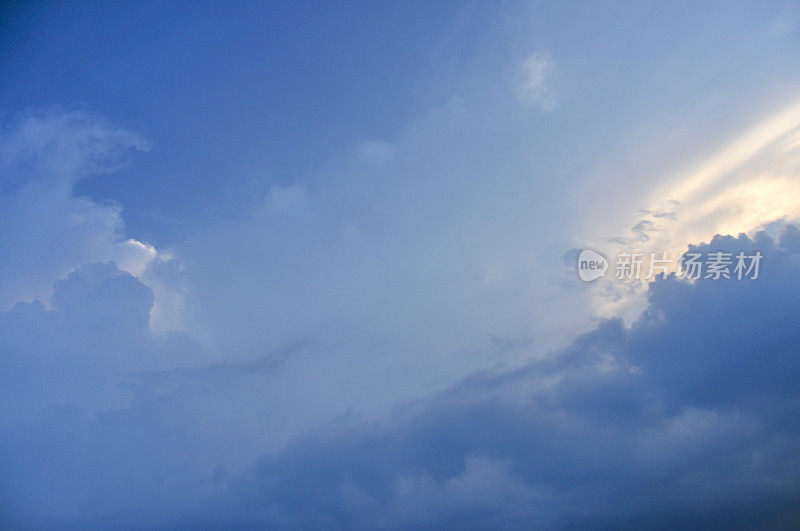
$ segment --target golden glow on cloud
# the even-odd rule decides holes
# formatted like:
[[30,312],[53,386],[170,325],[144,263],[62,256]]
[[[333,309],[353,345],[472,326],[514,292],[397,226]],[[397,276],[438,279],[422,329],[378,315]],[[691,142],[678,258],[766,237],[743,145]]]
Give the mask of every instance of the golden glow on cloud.
[[[667,252],[671,259],[677,259],[690,243],[709,242],[715,234],[736,235],[743,232],[751,234],[775,222],[797,222],[800,218],[800,104],[795,104],[756,125],[733,140],[687,175],[665,180],[666,185],[656,190],[643,204],[648,205],[645,215],[634,221],[629,235],[597,246],[605,252],[611,262],[610,277],[614,277],[614,258],[621,252],[649,254]],[[594,287],[594,305],[597,316],[620,316],[631,322],[647,306],[644,297],[648,281],[642,278],[640,282],[616,282],[608,276]],[[676,271],[676,260],[669,270]]]
[[[800,104],[795,104],[744,133],[686,177],[679,180],[669,188],[657,191],[657,197],[666,198],[673,209],[674,217],[660,219],[655,222],[658,232],[670,245],[682,247],[691,242],[707,241],[715,234],[735,234],[757,230],[769,223],[780,220],[795,220],[800,218]],[[658,211],[666,202],[654,199],[651,211]]]

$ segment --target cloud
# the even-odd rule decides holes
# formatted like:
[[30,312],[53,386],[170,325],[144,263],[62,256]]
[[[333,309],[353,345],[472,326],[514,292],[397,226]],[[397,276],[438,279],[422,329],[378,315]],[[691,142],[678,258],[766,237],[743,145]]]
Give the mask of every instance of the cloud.
[[120,271],[114,263],[86,263],[55,283],[49,310],[39,301],[28,303],[20,302],[7,312],[0,312],[0,349],[2,353],[3,409],[5,416],[19,409],[34,411],[49,404],[66,403],[95,409],[108,407],[109,403],[122,403],[130,397],[127,391],[113,388],[118,378],[130,372],[170,367],[180,363],[198,362],[198,347],[185,336],[173,334],[161,338],[153,336],[149,326],[150,314],[154,300],[153,291],[127,272]]
[[4,124],[0,133],[0,180],[4,191],[12,190],[32,181],[72,183],[88,175],[113,171],[126,163],[128,150],[147,151],[150,144],[138,134],[117,128],[95,114],[83,111],[67,111],[55,108],[22,112]]
[[[513,527],[728,525],[762,526],[786,524],[797,517],[800,417],[795,397],[800,390],[799,336],[800,256],[761,234],[754,239],[723,237],[691,249],[704,252],[737,248],[765,253],[765,275],[756,281],[681,281],[673,277],[650,284],[649,311],[629,329],[618,320],[606,321],[562,351],[512,372],[475,374],[450,390],[398,409],[387,423],[370,425],[347,417],[263,458],[252,471],[233,482],[234,492],[242,498],[242,511],[261,523],[293,526],[320,525],[338,527],[466,525]],[[797,234],[795,229],[787,230],[787,242]]]
[[520,99],[525,103],[538,108],[543,111],[549,111],[553,110],[555,103],[547,82],[553,67],[553,61],[548,53],[541,51],[536,51],[522,62],[519,68],[518,94]]
[[[582,243],[583,247],[598,248],[612,259],[620,253],[667,254],[671,260],[683,253],[691,242],[707,241],[716,234],[754,233],[766,229],[775,237],[778,228],[800,220],[800,208],[794,198],[800,195],[800,182],[796,177],[800,169],[800,105],[794,103],[738,133],[686,170],[665,175],[657,186],[650,187],[647,196],[629,200],[629,204],[646,204],[616,237],[586,238]],[[646,282],[621,284],[608,277],[593,287],[593,304],[599,316],[624,316],[628,319],[636,318],[645,306]],[[596,227],[586,227],[586,233],[596,233]],[[669,270],[677,270],[677,261],[673,260]],[[624,211],[630,205],[620,205],[619,210]]]
[[[129,238],[122,224],[122,206],[74,197],[73,184],[87,174],[113,171],[146,142],[89,114],[32,114],[8,124],[2,154],[0,310],[27,300],[0,314],[0,527],[118,527],[397,526],[529,527],[773,523],[792,517],[796,478],[796,372],[795,300],[796,264],[792,254],[796,230],[771,247],[767,240],[715,241],[711,246],[762,245],[772,270],[756,284],[682,284],[670,279],[650,286],[650,312],[631,328],[613,319],[553,352],[587,322],[586,288],[553,266],[585,222],[595,227],[643,202],[631,200],[631,172],[606,180],[604,159],[630,167],[632,151],[658,167],[647,147],[669,145],[666,114],[716,124],[684,137],[687,146],[719,126],[720,115],[737,115],[767,79],[780,83],[779,64],[761,60],[787,48],[759,48],[763,35],[728,31],[732,26],[763,27],[737,15],[711,32],[672,31],[662,44],[650,38],[665,19],[648,8],[625,14],[635,32],[608,32],[606,9],[536,6],[526,23],[513,11],[480,40],[472,29],[488,26],[480,9],[421,68],[438,73],[435,88],[411,78],[413,109],[447,101],[392,131],[395,112],[361,123],[393,143],[366,142],[340,167],[319,168],[290,185],[292,159],[326,150],[319,137],[294,134],[295,153],[257,211],[241,213],[196,234],[166,253]],[[225,151],[240,166],[271,164],[253,152],[259,138]],[[790,180],[763,188],[763,199],[783,201],[794,189]],[[533,34],[551,51],[518,61]],[[184,334],[153,334],[184,320],[205,348]],[[636,227],[640,239],[658,239],[664,226],[654,222]],[[701,218],[716,221],[719,207],[692,193],[687,203],[714,207]],[[688,9],[671,18],[696,25],[697,10]],[[552,110],[558,97],[559,119],[519,110]],[[187,110],[208,119],[208,130],[231,123]],[[702,225],[703,237],[682,242],[708,240],[716,229]],[[403,75],[392,89],[402,99]]]
[[[323,363],[329,368],[320,386],[344,389],[335,398],[345,410],[372,392],[381,396],[369,403],[383,407],[443,387],[479,367],[512,362],[530,354],[520,349],[498,352],[491,347],[491,337],[523,337],[534,342],[539,353],[567,341],[574,329],[588,327],[582,291],[563,293],[558,260],[544,241],[562,241],[571,229],[562,204],[564,188],[557,173],[539,169],[532,161],[534,136],[519,120],[519,102],[479,98],[465,93],[463,106],[444,103],[413,120],[393,136],[391,147],[371,142],[345,160],[271,189],[258,212],[247,213],[198,232],[170,249],[180,258],[186,283],[186,329],[217,352],[234,353],[237,359],[309,338],[318,357],[297,361],[315,373]],[[356,374],[336,368],[358,366]],[[365,151],[380,158],[365,160]],[[547,232],[532,229],[540,226],[552,227]],[[546,196],[547,204],[534,208]]]
[[654,223],[662,234],[661,245],[682,248],[689,242],[709,239],[714,234],[733,234],[758,230],[777,220],[792,221],[800,219],[800,208],[794,199],[800,192],[796,176],[800,168],[800,105],[795,103],[746,130],[689,172],[666,179],[666,183],[652,192],[650,212],[671,211],[671,217],[638,222]]
[[[114,171],[125,164],[131,150],[148,150],[148,142],[137,134],[114,127],[98,116],[86,112],[49,109],[23,113],[2,124],[0,135],[0,253],[0,308],[8,308],[17,301],[48,300],[52,283],[86,262],[114,261],[123,269],[144,278],[149,265],[158,254],[153,247],[125,236],[121,205],[114,203],[101,204],[89,197],[73,196],[73,184],[86,176]],[[158,291],[168,298],[168,290],[161,286]]]
[[[282,394],[275,385],[286,380],[289,362],[307,347],[299,346],[255,364],[198,366],[201,350],[186,337],[171,343],[150,335],[146,323],[153,293],[132,276],[108,264],[87,264],[56,285],[51,311],[37,304],[20,304],[0,316],[3,387],[6,391],[0,433],[0,490],[3,526],[126,526],[423,527],[449,525],[487,527],[729,526],[786,526],[797,518],[800,418],[796,397],[800,391],[800,301],[800,259],[797,228],[789,227],[777,244],[768,235],[720,237],[690,249],[701,252],[737,249],[764,253],[762,274],[757,281],[701,280],[691,283],[671,277],[649,284],[649,310],[629,328],[617,319],[607,320],[566,347],[512,370],[480,371],[433,395],[397,405],[387,419],[370,420],[355,411],[313,429],[262,456],[254,467],[249,465],[266,442],[258,436],[281,425],[279,419],[303,394]],[[134,367],[155,366],[168,359],[172,368],[130,372]],[[36,406],[19,407],[33,391]]]

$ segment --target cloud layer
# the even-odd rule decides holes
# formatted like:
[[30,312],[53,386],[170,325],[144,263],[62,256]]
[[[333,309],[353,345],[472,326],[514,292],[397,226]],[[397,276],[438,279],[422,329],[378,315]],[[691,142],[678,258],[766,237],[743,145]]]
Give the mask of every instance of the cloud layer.
[[[562,350],[512,371],[480,372],[433,396],[397,406],[386,421],[365,421],[354,411],[261,457],[253,469],[246,466],[255,449],[246,426],[274,426],[263,412],[281,405],[276,395],[256,384],[277,367],[274,363],[209,367],[205,369],[129,372],[149,357],[169,354],[169,346],[150,336],[145,325],[153,294],[137,280],[108,264],[86,265],[55,286],[51,312],[36,304],[22,304],[0,315],[4,385],[16,405],[33,389],[90,392],[85,381],[128,374],[110,388],[130,402],[114,408],[66,405],[54,395],[32,415],[4,415],[1,431],[3,518],[5,524],[92,525],[171,525],[309,527],[437,526],[516,527],[652,525],[787,526],[798,517],[800,353],[800,231],[789,226],[778,245],[763,232],[755,237],[720,237],[691,251],[739,250],[764,254],[762,274],[757,281],[680,281],[673,277],[649,284],[649,311],[629,329],[618,320],[606,320]],[[197,348],[187,341],[178,350],[184,352]]]
[[[785,104],[798,93],[796,26],[782,7],[534,4],[416,8],[357,5],[352,9],[225,9],[165,5],[162,9],[32,7],[2,27],[9,38],[0,98],[20,108],[46,101],[85,101],[129,124],[143,124],[159,146],[128,170],[129,155],[149,149],[147,139],[83,110],[41,109],[10,116],[0,109],[0,528],[317,528],[790,527],[798,523],[800,231],[795,226],[800,165],[800,107]],[[576,245],[606,252],[609,241],[647,251],[691,250],[760,251],[764,257],[758,281],[683,281],[672,277],[603,292],[611,283],[582,284],[558,257]],[[782,111],[735,139],[728,135],[777,108]],[[641,304],[622,318],[597,319],[597,309],[616,317],[638,293]],[[632,238],[613,238],[630,225]]]
[[701,280],[693,284],[672,278],[650,284],[648,312],[629,329],[617,320],[608,320],[547,360],[533,363],[511,373],[473,375],[453,389],[398,410],[387,425],[362,424],[345,419],[266,458],[234,487],[258,517],[275,524],[365,526],[389,522],[391,526],[444,525],[487,527],[618,526],[788,526],[798,518],[800,451],[799,443],[800,341],[800,258],[796,244],[797,230],[790,226],[778,248],[763,232],[754,239],[717,237],[710,244],[690,247],[690,251],[760,250],[766,257],[764,278],[751,282]]

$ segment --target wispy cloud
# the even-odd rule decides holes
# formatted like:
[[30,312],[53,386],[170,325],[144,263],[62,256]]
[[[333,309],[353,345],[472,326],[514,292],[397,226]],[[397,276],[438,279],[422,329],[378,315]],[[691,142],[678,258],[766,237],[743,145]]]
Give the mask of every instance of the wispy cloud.
[[521,63],[519,67],[519,77],[517,89],[520,100],[524,103],[544,111],[552,111],[555,106],[555,101],[548,83],[551,72],[554,67],[554,63],[550,55],[543,51],[536,51]]

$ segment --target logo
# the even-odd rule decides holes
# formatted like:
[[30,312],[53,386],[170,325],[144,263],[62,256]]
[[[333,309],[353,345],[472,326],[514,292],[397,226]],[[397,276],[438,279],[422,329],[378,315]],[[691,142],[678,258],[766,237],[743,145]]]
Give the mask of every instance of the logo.
[[579,278],[585,282],[591,282],[604,275],[608,269],[609,265],[607,260],[604,256],[597,252],[589,249],[584,249],[579,253],[577,265]]

